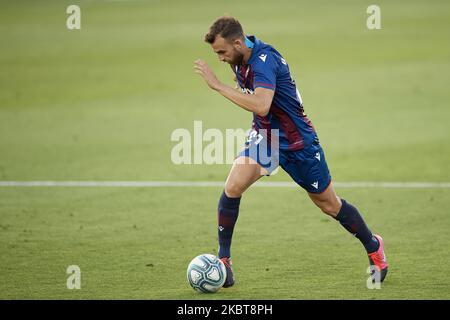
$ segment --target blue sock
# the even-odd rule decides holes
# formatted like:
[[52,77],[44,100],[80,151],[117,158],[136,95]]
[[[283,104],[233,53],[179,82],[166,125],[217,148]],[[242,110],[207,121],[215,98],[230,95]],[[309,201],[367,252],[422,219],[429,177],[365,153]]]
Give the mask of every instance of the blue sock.
[[344,228],[358,238],[364,246],[367,252],[370,253],[377,251],[379,247],[379,243],[368,228],[363,219],[356,208],[341,198],[342,206],[336,218]]
[[219,201],[218,210],[218,228],[219,250],[219,258],[231,256],[230,251],[231,242],[234,228],[236,222],[238,217],[240,201],[241,197],[237,198],[230,198],[223,192]]

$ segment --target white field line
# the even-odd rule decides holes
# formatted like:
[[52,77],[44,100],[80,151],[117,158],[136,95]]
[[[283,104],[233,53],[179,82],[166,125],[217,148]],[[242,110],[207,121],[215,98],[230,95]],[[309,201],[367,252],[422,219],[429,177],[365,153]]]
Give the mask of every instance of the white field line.
[[[141,188],[154,187],[223,187],[225,182],[213,181],[0,181],[0,187],[137,187]],[[336,188],[401,188],[406,189],[417,188],[421,189],[440,188],[450,188],[450,182],[332,182]],[[253,185],[256,187],[299,187],[293,182],[258,182]]]

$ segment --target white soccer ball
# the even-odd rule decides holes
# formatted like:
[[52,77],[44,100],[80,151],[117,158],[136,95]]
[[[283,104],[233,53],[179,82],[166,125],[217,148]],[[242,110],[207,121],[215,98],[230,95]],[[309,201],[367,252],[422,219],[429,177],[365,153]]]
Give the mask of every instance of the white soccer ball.
[[193,259],[188,266],[187,271],[187,277],[188,281],[192,288],[199,292],[206,293],[213,293],[219,290],[223,285],[225,281],[226,277],[226,270],[225,266],[221,260],[217,256],[210,254],[201,254]]

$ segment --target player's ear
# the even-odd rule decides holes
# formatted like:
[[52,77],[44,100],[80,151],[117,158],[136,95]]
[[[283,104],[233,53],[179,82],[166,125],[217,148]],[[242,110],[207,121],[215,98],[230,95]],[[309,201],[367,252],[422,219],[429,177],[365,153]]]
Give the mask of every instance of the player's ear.
[[233,43],[234,47],[239,50],[243,48],[244,44],[242,40],[243,39],[238,38],[234,40]]

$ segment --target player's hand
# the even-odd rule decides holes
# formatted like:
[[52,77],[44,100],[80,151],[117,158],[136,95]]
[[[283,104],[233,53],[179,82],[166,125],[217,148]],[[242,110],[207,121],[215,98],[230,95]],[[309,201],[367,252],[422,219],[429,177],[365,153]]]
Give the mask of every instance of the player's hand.
[[196,73],[202,76],[205,81],[208,85],[208,86],[214,90],[218,90],[221,84],[221,82],[219,81],[214,73],[205,61],[199,59],[194,62],[194,68]]

